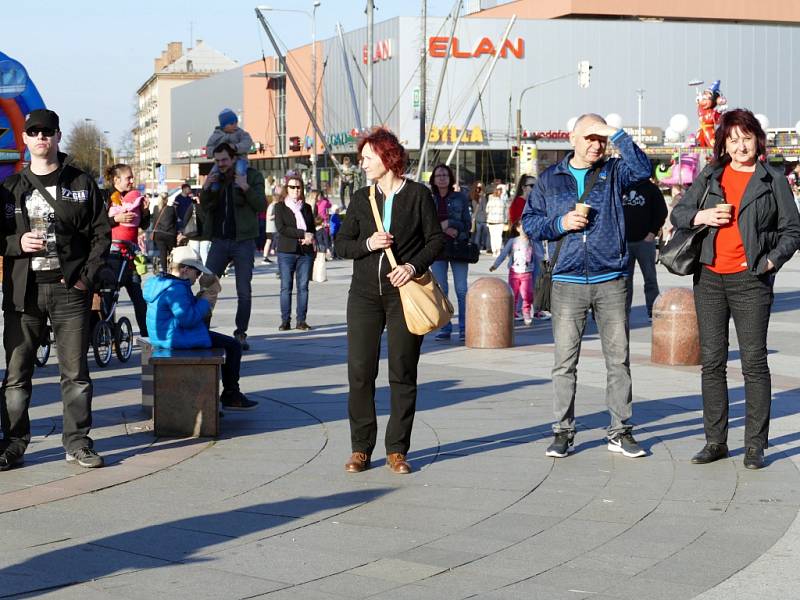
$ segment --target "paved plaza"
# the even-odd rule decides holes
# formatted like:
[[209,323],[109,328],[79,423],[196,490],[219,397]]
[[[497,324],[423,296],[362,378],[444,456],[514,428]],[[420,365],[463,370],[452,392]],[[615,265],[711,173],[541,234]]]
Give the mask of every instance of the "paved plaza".
[[[256,266],[250,343],[242,368],[242,391],[261,403],[254,413],[226,413],[219,440],[156,439],[140,404],[139,355],[101,371],[90,358],[95,387],[93,435],[109,466],[89,471],[65,464],[60,442],[61,410],[55,357],[35,374],[32,416],[34,437],[23,467],[0,475],[0,598],[106,599],[374,599],[611,600],[750,599],[770,592],[769,598],[798,598],[800,542],[800,345],[800,259],[787,264],[778,278],[770,335],[774,403],[766,469],[753,472],[742,468],[743,384],[733,332],[729,379],[731,383],[731,459],[701,467],[688,462],[703,443],[699,367],[667,367],[650,364],[650,332],[637,273],[631,344],[636,434],[649,456],[632,460],[607,451],[603,438],[608,419],[604,404],[605,370],[597,334],[591,325],[582,349],[577,400],[579,430],[575,454],[562,460],[544,457],[550,435],[552,340],[549,322],[518,328],[513,349],[476,350],[426,339],[420,364],[417,414],[409,459],[416,471],[405,477],[386,470],[380,440],[370,471],[348,475],[342,468],[350,453],[347,411],[345,308],[351,266],[348,260],[328,263],[329,282],[312,285],[308,320],[314,331],[279,333],[278,283],[274,265]],[[234,281],[228,278],[215,313],[215,329],[231,334],[235,308]],[[388,412],[388,384],[384,359],[377,393],[382,436]],[[659,269],[661,287],[691,285]],[[487,276],[491,258],[482,256],[469,278]]]

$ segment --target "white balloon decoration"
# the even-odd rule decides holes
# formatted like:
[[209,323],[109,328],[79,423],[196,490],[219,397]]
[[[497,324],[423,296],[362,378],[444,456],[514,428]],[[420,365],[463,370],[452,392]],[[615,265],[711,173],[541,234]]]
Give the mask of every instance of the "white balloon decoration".
[[768,117],[762,114],[756,114],[755,117],[759,122],[762,128],[765,132],[768,128],[770,123]]
[[670,127],[668,127],[664,133],[665,141],[670,142],[677,142],[680,138],[680,134]]
[[683,134],[688,129],[689,125],[689,120],[687,116],[683,114],[679,113],[672,116],[669,123],[669,128],[678,134]]
[[610,113],[605,117],[606,123],[610,126],[618,129],[622,127],[623,121],[622,117],[616,113]]
[[574,128],[576,122],[578,118],[577,116],[573,116],[568,120],[566,125],[566,129],[568,132],[572,132]]

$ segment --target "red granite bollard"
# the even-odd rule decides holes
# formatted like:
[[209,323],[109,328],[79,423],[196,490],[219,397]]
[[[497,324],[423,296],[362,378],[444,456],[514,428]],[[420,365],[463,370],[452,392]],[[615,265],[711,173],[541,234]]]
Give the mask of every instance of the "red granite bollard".
[[671,365],[701,365],[698,323],[696,315],[693,292],[686,288],[668,288],[659,295],[653,306],[651,361],[656,364]]
[[513,346],[513,295],[509,286],[504,280],[496,277],[483,277],[471,284],[466,297],[466,312],[465,345],[471,348],[507,348]]

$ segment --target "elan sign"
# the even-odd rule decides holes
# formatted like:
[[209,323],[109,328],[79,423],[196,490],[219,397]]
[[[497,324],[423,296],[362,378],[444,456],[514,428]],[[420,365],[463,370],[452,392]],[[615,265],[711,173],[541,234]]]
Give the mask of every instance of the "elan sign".
[[[373,63],[375,63],[391,59],[393,55],[393,48],[392,39],[384,39],[375,43],[373,49]],[[366,43],[362,48],[362,61],[365,66],[368,62],[368,51]]]
[[[450,55],[454,58],[478,58],[484,55],[494,56],[497,51],[495,44],[489,37],[483,37],[472,45],[463,42],[457,37],[453,37],[450,45],[450,37],[435,36],[429,38],[428,51],[429,55],[434,58],[444,58],[447,54],[449,44],[450,48]],[[523,59],[525,46],[523,37],[515,40],[507,39],[500,48],[499,52],[501,58],[507,58],[509,54],[518,59]]]

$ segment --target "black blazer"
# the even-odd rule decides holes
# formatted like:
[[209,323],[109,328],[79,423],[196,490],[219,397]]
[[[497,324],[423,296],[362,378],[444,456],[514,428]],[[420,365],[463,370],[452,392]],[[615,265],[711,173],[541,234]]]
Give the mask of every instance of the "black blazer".
[[[404,185],[396,192],[392,206],[392,222],[390,230],[394,237],[392,249],[398,264],[410,263],[418,275],[424,274],[443,249],[445,240],[437,215],[436,204],[429,189],[422,184],[406,179]],[[355,192],[335,240],[336,251],[339,256],[353,259],[353,275],[351,289],[364,293],[380,294],[399,293],[390,283],[387,277],[391,267],[383,251],[369,251],[366,240],[377,230],[369,197],[369,186]],[[376,202],[382,217],[384,205],[384,195],[376,185]]]
[[306,230],[298,229],[295,216],[291,209],[283,202],[278,202],[274,209],[276,228],[279,234],[277,246],[277,251],[280,252],[298,254],[314,254],[314,249],[312,245],[301,245],[299,241],[303,239],[306,232],[315,235],[315,225],[313,213],[309,204],[304,202],[301,210],[306,226]]

